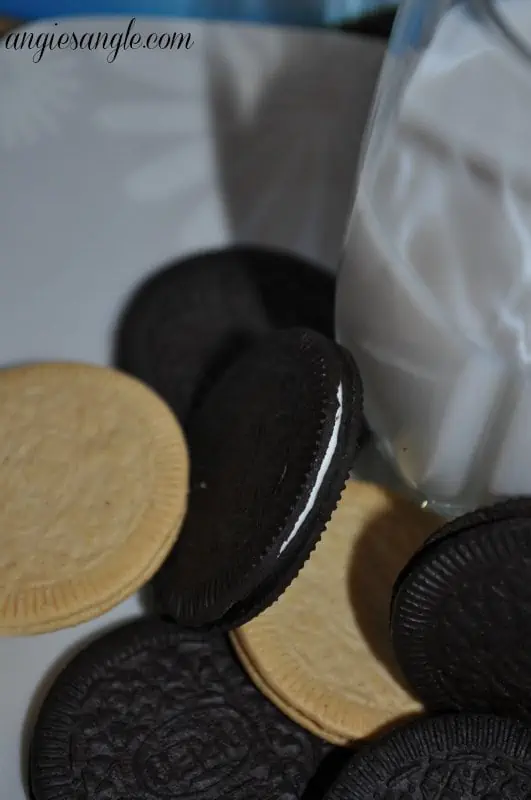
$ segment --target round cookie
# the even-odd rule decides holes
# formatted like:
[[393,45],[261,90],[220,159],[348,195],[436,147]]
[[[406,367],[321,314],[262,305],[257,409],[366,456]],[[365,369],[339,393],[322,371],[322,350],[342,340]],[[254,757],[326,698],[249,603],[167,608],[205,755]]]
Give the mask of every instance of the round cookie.
[[340,496],[355,455],[361,424],[361,387],[355,363],[344,349],[314,331],[296,329],[271,334],[241,357],[217,384],[190,422],[188,433],[192,470],[188,512],[178,541],[154,580],[155,595],[162,611],[185,626],[234,628],[261,612],[283,592],[303,565],[320,536]]
[[412,559],[402,572],[395,586],[392,608],[391,626],[394,649],[403,672],[415,692],[428,707],[439,710],[471,710],[504,714],[511,713],[531,717],[531,661],[525,644],[531,636],[531,500],[517,498],[512,500],[469,513],[443,526]]
[[182,422],[186,425],[190,413],[209,388],[247,347],[260,336],[276,329],[299,326],[312,328],[333,338],[334,277],[324,270],[288,252],[257,247],[232,247],[226,249],[206,252],[181,260],[158,272],[139,288],[127,306],[119,326],[116,347],[116,364],[149,384],[166,400]]
[[393,581],[411,555],[440,522],[436,516],[375,485],[350,480],[319,544],[296,579],[278,601],[258,617],[230,635],[245,667],[258,687],[291,718],[334,744],[350,744],[355,740],[368,737],[397,720],[420,711],[420,705],[402,686],[389,642],[388,611]]
[[156,798],[187,798],[197,800],[249,800],[295,800],[301,798],[325,751],[324,744],[286,718],[255,689],[241,670],[224,636],[216,633],[206,636],[154,618],[132,622],[101,637],[76,656],[57,678],[40,711],[31,741],[30,778],[35,800],[69,800],[75,797],[93,800],[152,800]]
[[393,798],[422,798],[426,800],[458,799],[470,800],[528,800],[531,784],[531,729],[517,721],[489,715],[459,714],[425,718],[397,729],[379,741],[366,747],[353,757],[333,787],[326,795],[326,800],[389,800]]
[[135,379],[106,368],[82,364],[60,363],[31,365],[0,370],[0,418],[2,425],[0,454],[0,635],[39,633],[73,625],[102,614],[132,594],[152,576],[175,542],[185,511],[188,486],[188,458],[185,442],[175,417],[158,396]]

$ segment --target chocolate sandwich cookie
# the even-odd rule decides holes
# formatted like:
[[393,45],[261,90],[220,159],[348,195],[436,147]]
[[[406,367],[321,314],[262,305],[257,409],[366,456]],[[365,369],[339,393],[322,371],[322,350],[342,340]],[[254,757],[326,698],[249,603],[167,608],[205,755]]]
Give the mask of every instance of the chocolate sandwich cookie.
[[257,337],[274,329],[298,326],[313,328],[327,336],[333,337],[334,279],[330,273],[287,252],[255,247],[236,247],[205,253],[179,261],[150,278],[131,299],[119,325],[116,349],[116,363],[151,386],[166,400],[182,422],[187,424],[189,412],[217,378]]
[[382,739],[367,746],[352,758],[331,790],[326,796],[326,800],[407,800],[413,798],[428,800],[527,800],[531,794],[531,729],[516,721],[489,715],[458,714],[426,718],[397,729]]
[[153,391],[135,379],[111,369],[84,364],[58,363],[33,365],[0,370],[0,593],[0,635],[31,634],[72,626],[104,613],[143,586],[164,560],[177,537],[186,508],[188,488],[188,453],[182,432],[171,410]]
[[395,586],[391,616],[391,628],[394,650],[402,671],[419,698],[430,708],[443,710],[464,709],[486,712],[509,713],[531,717],[531,658],[527,644],[531,639],[531,500],[516,499],[467,514],[449,523],[436,532],[416,554],[402,572]]
[[298,800],[302,795],[326,751],[323,743],[287,719],[254,688],[240,669],[223,635],[179,630],[174,624],[155,619],[147,619],[130,623],[101,637],[76,656],[58,677],[40,709],[31,742],[30,781],[35,800],[152,800],[166,798],[176,800],[249,800]]
[[360,380],[354,362],[346,350],[314,331],[296,329],[272,334],[243,355],[215,386],[190,422],[188,435],[192,466],[188,513],[177,544],[154,579],[155,594],[161,609],[185,626],[234,628],[255,616],[276,600],[297,574],[317,542],[340,497],[354,459],[360,429],[362,405]]

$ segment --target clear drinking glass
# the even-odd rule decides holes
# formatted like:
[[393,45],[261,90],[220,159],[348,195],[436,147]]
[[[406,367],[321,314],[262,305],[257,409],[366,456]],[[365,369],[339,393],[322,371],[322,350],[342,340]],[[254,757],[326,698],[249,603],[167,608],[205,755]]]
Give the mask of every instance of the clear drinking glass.
[[366,134],[353,213],[346,238],[337,291],[337,337],[352,352],[361,370],[365,388],[367,419],[381,450],[394,461],[402,478],[427,501],[450,516],[508,496],[531,495],[531,0],[403,0],[397,17]]

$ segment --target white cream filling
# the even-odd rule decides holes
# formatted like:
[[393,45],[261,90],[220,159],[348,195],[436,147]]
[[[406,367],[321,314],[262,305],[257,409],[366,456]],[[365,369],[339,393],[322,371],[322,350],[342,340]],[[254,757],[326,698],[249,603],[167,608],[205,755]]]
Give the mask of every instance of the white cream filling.
[[281,555],[296,535],[305,521],[313,506],[326,474],[329,468],[333,455],[336,450],[343,409],[342,405],[343,395],[342,385],[340,382],[337,392],[337,398],[338,406],[336,412],[333,429],[329,443],[318,472],[315,483],[311,491],[307,502],[303,510],[296,521],[294,526],[291,532],[280,548],[279,555]]

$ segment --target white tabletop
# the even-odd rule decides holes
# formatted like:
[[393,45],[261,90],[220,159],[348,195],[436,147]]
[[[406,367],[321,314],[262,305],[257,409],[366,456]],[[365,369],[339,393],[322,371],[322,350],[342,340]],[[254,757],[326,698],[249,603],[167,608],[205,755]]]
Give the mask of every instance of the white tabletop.
[[[285,247],[335,269],[348,213],[360,139],[382,53],[381,44],[345,35],[222,24],[180,23],[158,17],[136,21],[139,33],[190,30],[195,44],[188,51],[140,50],[121,52],[113,64],[106,61],[107,52],[48,50],[35,65],[32,50],[0,50],[0,364],[39,359],[70,359],[109,364],[111,336],[117,316],[131,290],[146,274],[176,257],[225,243],[242,242]],[[99,619],[72,629],[36,637],[0,639],[0,752],[1,798],[23,800],[30,725],[47,685],[70,654],[96,632],[142,612],[136,596]],[[61,19],[62,32],[123,31],[127,18]],[[57,30],[50,22],[27,26],[35,33]]]

